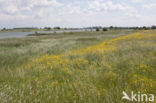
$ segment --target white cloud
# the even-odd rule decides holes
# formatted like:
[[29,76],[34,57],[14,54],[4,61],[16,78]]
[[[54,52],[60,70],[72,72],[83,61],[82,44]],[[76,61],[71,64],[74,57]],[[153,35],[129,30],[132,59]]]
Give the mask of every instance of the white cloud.
[[84,11],[82,10],[81,10],[80,6],[74,6],[71,4],[67,4],[69,5],[66,5],[61,8],[60,9],[59,14],[62,14],[60,15],[65,14],[80,14]]
[[136,11],[130,11],[132,12],[128,12],[124,15],[131,17],[137,18],[141,18],[142,16]]
[[24,1],[27,5],[27,6],[31,7],[31,8],[36,6],[41,7],[54,6],[52,7],[56,6],[60,6],[63,5],[55,0],[26,0]]
[[142,7],[149,9],[154,8],[156,8],[156,3],[151,3],[153,4],[146,4]]
[[[77,25],[81,26],[90,25],[111,25],[116,24],[114,25],[120,24],[124,25],[127,21],[127,25],[132,23],[129,21],[133,21],[134,25],[136,23],[135,22],[140,20],[140,18],[145,18],[141,15],[149,14],[147,12],[143,13],[142,13],[141,9],[137,8],[134,4],[126,2],[128,1],[126,0],[125,0],[121,2],[118,2],[122,0],[114,1],[116,0],[88,0],[84,1],[80,0],[81,1],[76,1],[64,2],[64,5],[62,1],[58,2],[57,0],[0,0],[0,26],[9,24],[8,25],[10,26],[9,22],[13,22],[12,25],[31,25],[29,26],[35,25],[39,26],[52,25],[73,25],[71,26]],[[144,8],[152,8],[156,7],[156,4],[152,3],[154,4],[148,4],[144,5]],[[142,0],[130,0],[133,2],[140,2],[144,0]],[[147,19],[144,20],[147,21]]]
[[1,13],[2,12],[6,14],[11,14],[9,15],[13,14],[17,14],[19,11],[17,7],[12,5],[4,7],[1,9]]
[[50,9],[46,9],[48,8],[52,8],[61,6],[62,4],[58,2],[55,0],[6,0],[8,1],[4,0],[1,0],[0,3],[0,13],[8,14],[13,15],[18,14],[16,13],[21,13],[21,14],[25,13],[22,11],[26,11],[31,13],[32,15],[31,11],[32,12],[36,10],[43,9],[52,10]]
[[134,8],[127,5],[123,3],[114,3],[111,1],[106,1],[108,2],[103,1],[95,0],[93,2],[89,2],[88,6],[89,4],[89,6],[88,10],[92,11],[101,12],[106,12],[110,11],[108,12],[115,11],[123,11],[130,10],[134,9]]
[[86,2],[85,6],[83,7],[80,6],[82,5],[74,5],[73,3],[66,5],[63,6],[63,8],[60,8],[60,13],[58,14],[83,14],[85,15],[97,13],[109,12],[110,13],[115,11],[116,12],[122,12],[124,11],[129,12],[136,11],[136,9],[135,8],[128,5],[124,3],[114,3],[111,1],[93,0],[95,1],[90,1]]
[[10,15],[18,13],[19,11],[17,5],[18,7],[19,0],[15,0],[14,3],[12,0],[4,1],[6,0],[1,0],[0,3],[0,13],[2,13]]
[[135,8],[128,5],[124,3],[114,3],[111,1],[93,0],[95,1],[89,1],[85,3],[85,6],[82,6],[81,3],[75,3],[79,5],[75,5],[74,3],[71,3],[67,5],[65,5],[61,8],[59,8],[60,12],[59,10],[59,14],[87,14],[85,15],[89,14],[100,13],[106,12],[110,12],[110,13],[115,11],[116,12],[120,12],[125,11],[127,12],[132,11],[136,11],[136,9]]
[[144,1],[142,0],[131,0],[132,2],[137,3]]

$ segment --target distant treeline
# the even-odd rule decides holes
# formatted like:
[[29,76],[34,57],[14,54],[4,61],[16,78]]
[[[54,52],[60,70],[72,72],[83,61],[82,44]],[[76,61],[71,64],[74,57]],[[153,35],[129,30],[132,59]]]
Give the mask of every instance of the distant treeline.
[[47,30],[58,29],[58,30],[62,28],[58,27],[52,27],[54,28],[48,27],[41,28],[33,27],[21,27],[17,28],[14,28],[10,29],[6,28],[0,29],[3,31],[17,30],[38,30],[42,29],[43,30]]
[[100,26],[90,27],[84,28],[87,29],[98,29],[96,28],[101,29],[105,28],[108,29],[142,29],[140,30],[145,29],[145,30],[152,29],[156,29],[156,26],[154,24],[153,26],[147,27],[148,26],[136,27],[138,26],[134,27],[119,27],[115,26],[105,27]]
[[96,26],[92,27],[78,28],[62,28],[58,26],[56,27],[46,27],[42,28],[32,27],[24,27],[9,29],[5,28],[1,29],[2,31],[17,30],[35,30],[39,29],[46,30],[55,30],[53,29],[58,30],[62,29],[65,30],[77,30],[86,29],[99,31],[100,30],[107,31],[109,29],[115,29],[113,30],[118,29],[132,29],[145,30],[152,29],[156,29],[156,26],[154,25],[152,26],[147,26],[137,27],[139,26],[133,27],[122,27],[112,26],[108,27]]

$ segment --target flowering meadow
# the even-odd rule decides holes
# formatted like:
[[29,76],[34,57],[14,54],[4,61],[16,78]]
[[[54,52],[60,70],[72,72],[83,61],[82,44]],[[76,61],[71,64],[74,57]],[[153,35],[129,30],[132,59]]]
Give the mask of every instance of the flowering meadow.
[[10,79],[0,84],[0,102],[3,103],[125,103],[126,101],[121,100],[123,95],[121,91],[125,91],[129,94],[131,91],[144,93],[149,94],[147,93],[156,94],[156,31],[146,30],[121,36],[108,40],[83,48],[79,48],[74,50],[70,50],[66,52],[58,54],[44,54],[41,56],[33,58],[27,62],[19,66],[13,73],[15,79]]

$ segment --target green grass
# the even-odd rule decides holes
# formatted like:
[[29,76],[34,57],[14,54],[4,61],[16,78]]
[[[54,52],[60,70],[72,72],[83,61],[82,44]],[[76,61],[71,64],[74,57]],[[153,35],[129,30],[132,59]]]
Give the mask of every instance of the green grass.
[[[101,41],[106,40],[130,33],[135,31],[110,31],[105,33],[103,32],[89,32],[67,33],[55,34],[46,36],[38,37],[32,37],[12,39],[0,39],[0,67],[6,69],[11,68],[12,71],[12,68],[16,67],[22,63],[24,63],[30,59],[34,57],[43,55],[44,54],[51,54],[51,53],[55,54],[59,54],[63,52],[65,52],[71,49],[74,49],[82,47],[82,48],[87,46],[90,45],[95,44]],[[93,39],[94,37],[94,41]],[[16,60],[15,58],[16,56]]]
[[[69,33],[65,33],[50,35],[35,37],[31,37],[16,39],[0,39],[0,81],[1,82],[0,87],[0,101],[3,102],[15,103],[20,102],[36,103],[40,102],[51,103],[75,103],[117,103],[121,102],[122,92],[124,90],[129,93],[132,90],[137,91],[139,90],[146,93],[155,93],[154,82],[156,78],[155,73],[156,73],[155,68],[156,68],[155,61],[156,52],[155,42],[155,38],[148,39],[148,34],[156,33],[156,31],[152,31],[146,32],[143,31],[140,33],[145,35],[145,38],[141,39],[134,39],[136,38],[121,40],[112,44],[105,45],[101,47],[98,47],[99,43],[101,44],[103,41],[107,41],[132,33],[137,32],[132,30],[114,30],[116,31],[98,32],[85,32]],[[109,47],[118,48],[114,51],[110,51],[103,53],[91,53],[83,54],[81,48],[87,48],[91,46],[91,51],[97,50],[91,45],[98,45],[94,47],[97,47],[101,49],[106,46],[106,51],[109,50]],[[76,50],[76,55],[69,52]],[[37,62],[33,62],[34,58],[38,60]],[[64,57],[58,55],[63,53]],[[54,54],[56,57],[53,61],[53,56]],[[152,84],[153,88],[148,86]],[[57,62],[61,64],[57,65]],[[55,65],[55,67],[50,67]],[[67,60],[69,61],[62,61]]]

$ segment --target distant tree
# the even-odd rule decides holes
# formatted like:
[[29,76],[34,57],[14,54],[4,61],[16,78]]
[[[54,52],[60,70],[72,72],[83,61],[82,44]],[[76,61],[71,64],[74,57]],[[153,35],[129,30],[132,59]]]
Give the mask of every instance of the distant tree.
[[145,26],[143,26],[142,29],[147,30],[149,29]]
[[46,27],[43,29],[50,30],[51,30],[51,27]]
[[139,29],[139,27],[134,27],[134,29]]
[[108,31],[108,29],[107,28],[103,28],[103,31]]
[[137,29],[141,30],[144,28],[140,27]]
[[100,31],[100,30],[97,26],[96,31]]
[[119,27],[114,27],[115,30],[119,29],[117,28]]
[[51,30],[50,26],[49,28],[48,26],[47,30]]
[[58,29],[58,30],[62,28],[58,27],[54,27],[54,29]]
[[111,26],[110,25],[109,29],[113,29],[115,27]]
[[7,30],[6,29],[5,26],[2,30],[3,31]]
[[152,29],[156,29],[156,26],[153,25],[151,28]]
[[139,28],[137,27],[130,27],[127,29],[135,29],[135,30]]
[[38,33],[36,30],[35,34],[37,35]]

